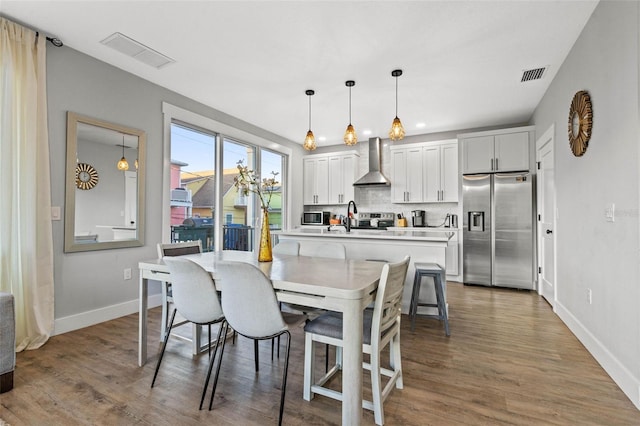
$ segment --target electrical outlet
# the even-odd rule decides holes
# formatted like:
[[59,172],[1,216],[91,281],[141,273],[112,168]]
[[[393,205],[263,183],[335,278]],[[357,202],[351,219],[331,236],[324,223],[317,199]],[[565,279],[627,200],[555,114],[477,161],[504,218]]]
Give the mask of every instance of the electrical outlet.
[[592,302],[592,290],[590,289],[589,288],[587,294],[588,298],[588,302],[591,306]]
[[132,279],[132,272],[131,268],[125,268],[124,271],[124,280],[128,280]]
[[616,204],[612,203],[610,205],[605,208],[605,218],[607,222],[614,222],[615,220],[615,205]]

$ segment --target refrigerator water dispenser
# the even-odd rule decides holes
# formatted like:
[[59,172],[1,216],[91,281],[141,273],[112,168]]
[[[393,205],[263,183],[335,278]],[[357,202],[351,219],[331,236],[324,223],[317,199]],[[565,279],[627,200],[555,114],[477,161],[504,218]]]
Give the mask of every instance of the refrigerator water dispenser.
[[473,232],[485,232],[484,219],[484,211],[469,211],[468,214],[469,215],[468,220],[468,231]]

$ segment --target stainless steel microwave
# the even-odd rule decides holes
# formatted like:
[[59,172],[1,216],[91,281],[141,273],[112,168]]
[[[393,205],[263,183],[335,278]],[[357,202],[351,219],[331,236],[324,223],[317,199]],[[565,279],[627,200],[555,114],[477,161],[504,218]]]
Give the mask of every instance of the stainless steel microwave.
[[330,211],[309,211],[302,213],[302,218],[301,225],[329,225],[330,215]]

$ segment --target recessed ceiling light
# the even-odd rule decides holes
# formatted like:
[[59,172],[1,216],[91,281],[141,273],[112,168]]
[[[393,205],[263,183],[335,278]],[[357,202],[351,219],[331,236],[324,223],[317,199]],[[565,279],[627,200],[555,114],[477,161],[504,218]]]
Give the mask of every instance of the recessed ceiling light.
[[364,129],[366,130],[363,130],[363,134],[366,136],[371,135],[372,133],[372,131],[368,129]]
[[326,137],[324,136],[320,136],[319,135],[318,140],[322,142],[326,141]]
[[427,123],[421,122],[416,124],[416,128],[423,128],[427,125],[425,124]]

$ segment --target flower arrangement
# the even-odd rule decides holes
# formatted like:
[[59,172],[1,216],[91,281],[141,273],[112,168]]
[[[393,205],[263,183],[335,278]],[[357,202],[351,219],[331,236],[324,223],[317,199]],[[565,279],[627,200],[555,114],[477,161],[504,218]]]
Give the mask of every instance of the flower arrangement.
[[252,192],[258,195],[262,208],[266,211],[268,211],[272,196],[279,183],[276,179],[278,172],[272,171],[271,173],[272,177],[260,179],[256,172],[243,164],[243,160],[237,161],[238,175],[234,179],[234,185],[241,194],[245,196]]

